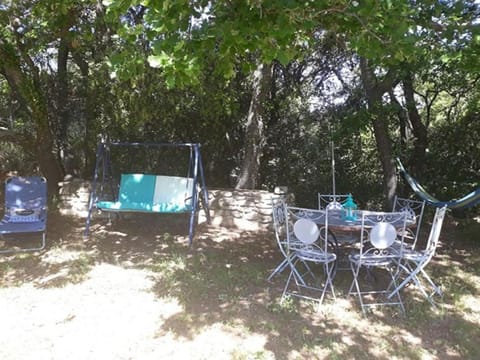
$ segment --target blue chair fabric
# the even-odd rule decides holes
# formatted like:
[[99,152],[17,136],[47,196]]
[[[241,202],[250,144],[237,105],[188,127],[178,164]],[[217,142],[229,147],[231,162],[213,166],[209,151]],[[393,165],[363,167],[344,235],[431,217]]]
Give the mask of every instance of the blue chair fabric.
[[18,235],[28,233],[41,233],[42,237],[41,245],[39,246],[16,249],[11,249],[1,250],[0,253],[20,251],[31,251],[40,250],[45,247],[45,235],[47,224],[47,182],[45,178],[37,176],[23,177],[16,176],[8,178],[5,182],[5,208],[4,215],[0,223],[0,235]]

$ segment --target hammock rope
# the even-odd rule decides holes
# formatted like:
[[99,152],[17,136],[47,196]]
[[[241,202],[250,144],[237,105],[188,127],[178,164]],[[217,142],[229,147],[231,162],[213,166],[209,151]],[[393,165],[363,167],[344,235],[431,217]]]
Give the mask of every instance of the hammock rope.
[[468,208],[477,205],[480,201],[480,188],[477,189],[458,199],[454,199],[449,201],[441,201],[437,199],[427,192],[422,185],[419,184],[405,169],[399,158],[396,159],[399,171],[402,176],[417,196],[426,201],[426,203],[435,207],[441,207],[446,206],[451,209],[459,209]]

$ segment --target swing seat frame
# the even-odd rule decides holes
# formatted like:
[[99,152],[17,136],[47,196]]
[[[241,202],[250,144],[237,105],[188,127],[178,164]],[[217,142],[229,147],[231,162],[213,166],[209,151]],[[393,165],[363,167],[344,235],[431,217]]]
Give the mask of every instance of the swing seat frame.
[[100,201],[96,203],[96,207],[102,211],[114,211],[112,212],[129,211],[171,213],[187,212],[192,210],[192,192],[193,178],[135,173],[136,174],[122,174],[120,184],[118,201]]
[[[189,235],[189,246],[193,241],[196,215],[201,203],[206,214],[207,223],[211,223],[208,205],[208,191],[205,184],[204,174],[200,151],[200,144],[196,143],[112,143],[100,142],[97,148],[97,156],[89,202],[85,233],[85,237],[89,237],[89,230],[93,209],[95,208],[104,212],[125,212],[168,213],[172,214],[181,213],[190,213]],[[190,148],[191,152],[189,175],[185,177],[138,173],[122,173],[116,198],[107,200],[103,199],[103,191],[109,183],[112,189],[112,173],[110,161],[110,147],[169,147]]]

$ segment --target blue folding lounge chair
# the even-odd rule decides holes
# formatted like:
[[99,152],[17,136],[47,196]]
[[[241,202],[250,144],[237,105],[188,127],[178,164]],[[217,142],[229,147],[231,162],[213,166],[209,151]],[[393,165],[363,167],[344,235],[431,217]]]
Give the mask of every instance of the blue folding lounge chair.
[[[32,247],[24,247],[13,249],[8,249],[0,250],[0,253],[4,253],[20,251],[34,251],[44,249],[46,240],[47,206],[47,183],[44,177],[31,176],[33,177],[11,177],[6,180],[5,185],[5,203],[4,216],[0,223],[0,235],[16,235],[21,236],[30,233],[41,233],[41,242],[40,246]],[[21,238],[14,237],[16,240]]]

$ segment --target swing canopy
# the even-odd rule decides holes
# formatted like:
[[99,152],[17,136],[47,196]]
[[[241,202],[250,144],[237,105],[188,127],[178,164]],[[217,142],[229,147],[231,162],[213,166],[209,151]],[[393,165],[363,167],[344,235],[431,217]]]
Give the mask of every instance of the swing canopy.
[[477,189],[460,198],[447,201],[441,201],[437,199],[427,192],[422,185],[407,172],[399,158],[396,159],[399,171],[402,176],[417,196],[426,201],[426,203],[435,207],[442,207],[446,206],[452,209],[462,209],[471,207],[477,205],[480,201],[480,188]]

